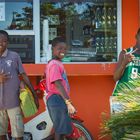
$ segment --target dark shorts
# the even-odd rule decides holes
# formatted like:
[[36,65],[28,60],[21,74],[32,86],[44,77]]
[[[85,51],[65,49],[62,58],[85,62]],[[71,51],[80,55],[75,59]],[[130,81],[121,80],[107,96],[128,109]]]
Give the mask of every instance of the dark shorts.
[[60,134],[71,134],[72,132],[71,118],[69,116],[67,107],[63,99],[60,95],[55,94],[51,96],[50,96],[48,100],[47,99],[47,104],[48,110],[54,126],[55,132],[55,133]]

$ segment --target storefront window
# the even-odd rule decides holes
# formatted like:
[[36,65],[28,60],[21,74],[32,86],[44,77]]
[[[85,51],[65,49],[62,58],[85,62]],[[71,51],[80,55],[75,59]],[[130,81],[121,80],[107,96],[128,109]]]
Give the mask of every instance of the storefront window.
[[32,0],[19,0],[21,1],[15,0],[3,0],[1,1],[0,2],[0,29],[9,30],[32,30],[33,28],[33,4]]
[[16,52],[20,55],[21,58],[23,63],[35,63],[35,46],[34,48],[35,44],[34,45],[35,40],[34,42],[35,39],[33,35],[11,35],[9,36],[9,40],[8,49],[9,49]]
[[66,40],[69,47],[68,53],[66,57],[65,57],[63,61],[66,62],[113,62],[117,60],[117,0],[90,0],[92,1],[78,0],[75,1],[71,0],[64,1],[56,0],[41,0],[40,8],[41,12],[40,11],[41,25],[41,39],[42,49],[43,47],[43,22],[45,19],[48,20],[49,26],[48,25],[49,31],[49,41],[47,42],[51,43],[52,39],[56,37],[57,36],[63,36]]

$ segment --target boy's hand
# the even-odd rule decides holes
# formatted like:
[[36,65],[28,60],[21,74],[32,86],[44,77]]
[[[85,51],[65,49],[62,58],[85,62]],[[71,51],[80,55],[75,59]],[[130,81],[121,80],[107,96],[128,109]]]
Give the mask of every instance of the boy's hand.
[[134,55],[130,53],[129,54],[125,53],[127,54],[124,54],[123,64],[126,65],[130,62],[133,61],[134,57]]
[[10,78],[10,75],[8,74],[0,73],[0,84],[4,83],[6,80]]
[[77,112],[74,106],[70,103],[68,104],[67,105],[69,115],[70,113],[71,115],[76,113]]
[[4,82],[4,78],[3,74],[0,74],[0,84]]
[[134,57],[133,53],[135,53],[138,49],[137,47],[136,49],[130,52],[126,52],[124,55],[123,64],[127,65],[129,62],[133,61]]

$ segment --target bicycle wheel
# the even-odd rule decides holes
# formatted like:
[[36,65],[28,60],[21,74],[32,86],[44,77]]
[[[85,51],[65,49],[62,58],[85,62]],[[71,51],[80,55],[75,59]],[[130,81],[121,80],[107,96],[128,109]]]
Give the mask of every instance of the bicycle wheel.
[[81,123],[75,120],[73,120],[73,124],[75,125],[79,132],[80,132],[81,136],[81,137],[77,139],[79,140],[93,140],[93,138],[89,131],[88,131],[86,127],[85,129],[85,126]]
[[[76,139],[74,137],[74,140],[94,140],[92,136],[85,126],[80,122],[75,120],[72,120],[73,124],[78,130],[78,131],[80,134],[80,138]],[[48,137],[47,139],[42,139],[45,140],[54,140],[54,136],[52,133],[52,137]],[[73,140],[73,138],[68,137],[70,138],[65,137],[64,140]]]

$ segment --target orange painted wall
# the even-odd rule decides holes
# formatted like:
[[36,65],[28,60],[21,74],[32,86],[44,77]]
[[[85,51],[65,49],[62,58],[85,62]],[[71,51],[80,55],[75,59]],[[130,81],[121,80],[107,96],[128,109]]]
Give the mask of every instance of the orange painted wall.
[[135,43],[135,35],[140,24],[139,7],[139,0],[122,0],[122,44],[123,48],[127,48],[134,45]]
[[114,83],[112,79],[112,76],[83,76],[79,77],[69,77],[69,79],[71,87],[71,95],[73,102],[76,107],[78,111],[78,115],[82,117],[83,118],[85,122],[84,123],[86,126],[90,131],[96,140],[98,139],[99,131],[99,127],[101,120],[101,112],[109,112],[109,96],[110,96],[114,86]]
[[[72,64],[70,65],[65,65],[67,71],[69,76],[68,77],[70,83],[71,89],[71,96],[72,100],[78,111],[78,115],[79,115],[83,118],[85,122],[84,123],[93,135],[95,139],[93,140],[99,140],[98,136],[100,133],[100,129],[99,129],[101,121],[101,113],[105,111],[109,113],[110,112],[109,107],[109,97],[112,93],[115,83],[113,80],[113,72],[115,68],[115,63],[113,66],[109,64],[100,64],[102,65],[93,64],[93,66],[89,65],[77,65]],[[139,26],[139,0],[122,0],[122,46],[123,48],[127,48],[135,44],[135,34]],[[35,73],[32,74],[31,72],[34,68],[27,65],[25,65],[25,68],[29,74],[34,75]],[[45,66],[44,65],[38,69],[38,73],[42,73],[44,72],[44,68]],[[33,78],[31,77],[31,79],[35,79]],[[75,72],[76,74],[73,73]]]
[[[99,129],[101,121],[101,112],[105,111],[110,112],[109,109],[109,97],[112,93],[115,82],[113,80],[113,76],[109,75],[110,76],[100,76],[96,75],[98,76],[87,76],[73,77],[69,77],[69,79],[71,87],[71,95],[74,102],[78,110],[79,115],[85,120],[85,123],[89,130],[91,131],[95,138],[95,140],[98,140],[98,136],[100,132],[100,129]],[[135,34],[139,26],[139,0],[122,0],[122,46],[123,48],[127,48],[135,44]]]

